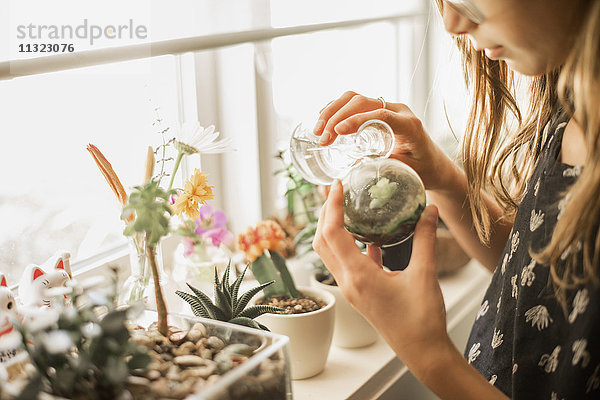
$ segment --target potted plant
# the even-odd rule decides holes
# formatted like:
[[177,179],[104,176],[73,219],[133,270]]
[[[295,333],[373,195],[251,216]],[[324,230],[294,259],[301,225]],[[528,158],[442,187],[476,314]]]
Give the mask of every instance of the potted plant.
[[324,370],[333,334],[335,297],[326,291],[311,287],[297,287],[286,265],[285,259],[277,252],[284,246],[282,242],[284,234],[281,228],[273,221],[260,221],[256,227],[251,227],[243,234],[238,235],[237,242],[238,248],[244,252],[256,279],[263,285],[273,281],[274,283],[264,287],[262,296],[258,295],[253,304],[279,307],[285,310],[262,315],[256,318],[257,322],[264,324],[274,332],[288,336],[290,340],[291,379],[304,379],[315,375]]
[[288,213],[293,223],[288,223],[288,225],[298,224],[298,220],[305,221],[300,230],[295,230],[293,242],[298,258],[292,262],[302,264],[293,269],[297,276],[305,277],[303,273],[307,268],[304,264],[309,263],[312,267],[307,279],[307,284],[328,292],[334,296],[336,301],[335,322],[333,337],[333,344],[347,348],[368,346],[377,340],[378,335],[374,328],[357,312],[343,296],[334,279],[312,248],[312,242],[315,234],[318,220],[317,213],[323,199],[318,187],[302,178],[294,169],[293,164],[285,162],[284,154],[280,152],[276,157],[285,165],[278,173],[284,175],[288,181],[288,189],[286,193],[288,200]]
[[[266,399],[287,400],[291,393],[286,352],[287,338],[256,330],[205,319],[169,316],[169,338],[157,332],[156,314],[152,311],[145,311],[139,306],[114,308],[116,278],[112,288],[92,287],[85,283],[72,282],[73,291],[52,289],[54,309],[45,311],[35,319],[26,319],[19,332],[24,352],[28,356],[18,374],[11,377],[0,372],[0,398],[4,400],[41,398],[106,400],[140,398],[151,400],[161,398],[182,399],[193,395],[198,399],[231,400]],[[69,293],[73,308],[60,301],[65,293]]]

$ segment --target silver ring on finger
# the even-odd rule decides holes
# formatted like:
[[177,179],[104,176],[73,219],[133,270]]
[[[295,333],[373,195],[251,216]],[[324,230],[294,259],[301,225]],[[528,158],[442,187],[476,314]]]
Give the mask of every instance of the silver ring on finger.
[[387,104],[383,97],[381,97],[381,96],[376,99],[379,100],[381,102],[382,106],[381,108],[384,109],[386,109],[386,106]]

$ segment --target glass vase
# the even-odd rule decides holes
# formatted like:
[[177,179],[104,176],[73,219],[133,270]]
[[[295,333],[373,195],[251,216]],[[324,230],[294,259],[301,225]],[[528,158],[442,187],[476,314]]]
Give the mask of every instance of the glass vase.
[[[119,305],[130,305],[135,303],[142,302],[146,309],[156,310],[156,304],[154,286],[154,281],[146,248],[145,237],[139,235],[132,238],[129,245],[130,274],[125,281],[119,294],[118,299]],[[156,264],[158,270],[159,280],[164,292],[164,287],[168,281],[168,277],[164,271],[161,242],[156,245],[155,252]]]
[[[209,245],[201,245],[189,256],[185,255],[184,245],[180,243],[174,252],[173,265],[173,279],[177,287],[181,290],[186,292],[190,292],[188,284],[200,290],[208,296],[214,299],[214,285],[215,267],[220,277],[222,275],[231,258],[231,253],[226,246],[221,246],[217,247]],[[236,275],[232,274],[234,280]]]

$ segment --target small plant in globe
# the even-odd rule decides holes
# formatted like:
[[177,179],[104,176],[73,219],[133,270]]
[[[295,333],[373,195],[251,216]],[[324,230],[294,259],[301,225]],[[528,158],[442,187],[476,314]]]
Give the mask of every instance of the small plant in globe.
[[399,160],[378,158],[365,160],[353,168],[343,180],[344,196],[344,221],[346,229],[354,235],[356,239],[364,243],[382,247],[391,246],[402,242],[411,237],[413,233],[417,222],[426,205],[426,196],[424,186],[416,172]]

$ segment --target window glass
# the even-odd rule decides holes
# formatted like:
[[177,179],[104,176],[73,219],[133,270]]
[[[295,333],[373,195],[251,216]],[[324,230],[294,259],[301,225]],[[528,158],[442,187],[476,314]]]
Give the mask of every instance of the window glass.
[[147,145],[160,144],[161,137],[153,123],[156,117],[155,109],[159,107],[164,126],[177,126],[177,90],[174,56],[165,57],[20,78],[0,82],[0,107],[3,111],[0,169],[2,178],[0,191],[0,271],[8,275],[9,284],[16,284],[24,267],[30,263],[42,263],[58,249],[70,250],[74,261],[88,257],[123,240],[120,205],[86,149],[88,143],[94,143],[112,164],[126,189],[142,182]]

